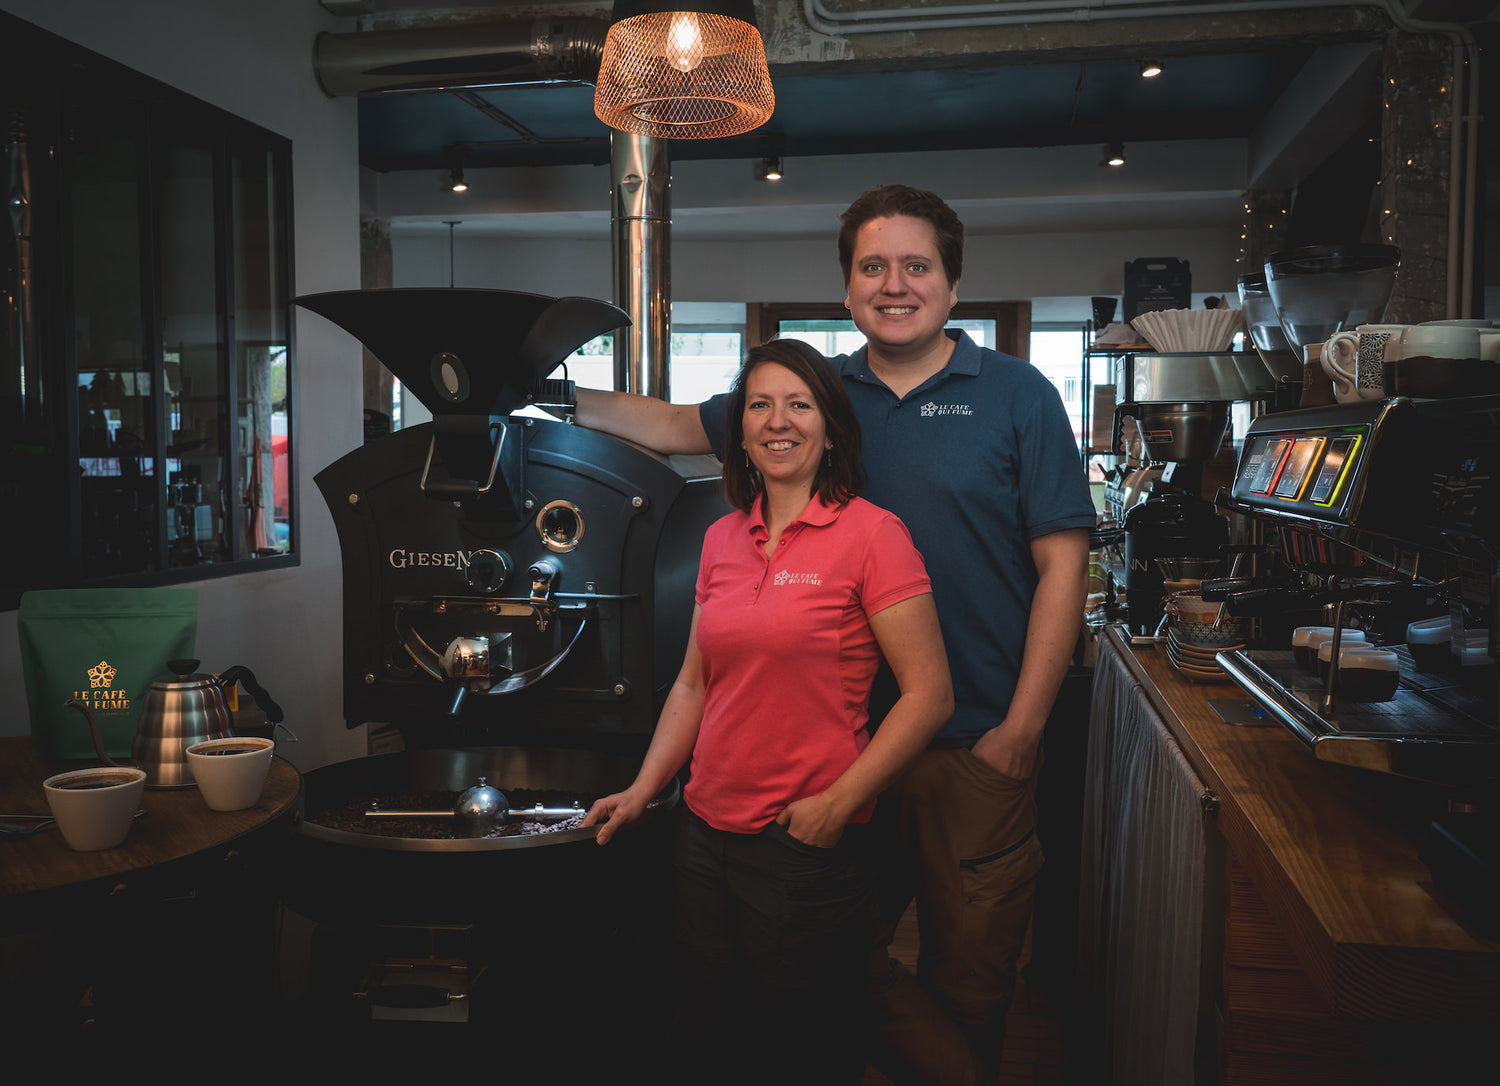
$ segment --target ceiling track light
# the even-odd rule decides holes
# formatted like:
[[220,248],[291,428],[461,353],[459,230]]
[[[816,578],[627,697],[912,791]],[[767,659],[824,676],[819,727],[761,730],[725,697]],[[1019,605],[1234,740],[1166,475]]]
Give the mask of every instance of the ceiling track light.
[[1142,78],[1151,79],[1160,75],[1163,71],[1163,66],[1159,61],[1153,60],[1142,60],[1140,63],[1139,72]]
[[757,128],[771,118],[775,104],[763,42],[757,27],[753,0],[615,0],[594,93],[597,118],[618,131],[660,138],[704,139],[734,136]]
[[462,193],[468,191],[468,185],[465,180],[463,170],[461,166],[455,166],[450,170],[449,179],[449,187],[452,192],[457,193]]
[[779,182],[783,176],[782,154],[785,146],[785,137],[779,134],[774,134],[762,138],[760,142],[760,158],[756,161],[755,176],[757,180],[769,182]]
[[1123,143],[1116,141],[1105,145],[1103,158],[1100,165],[1114,168],[1123,166],[1126,160],[1123,149]]

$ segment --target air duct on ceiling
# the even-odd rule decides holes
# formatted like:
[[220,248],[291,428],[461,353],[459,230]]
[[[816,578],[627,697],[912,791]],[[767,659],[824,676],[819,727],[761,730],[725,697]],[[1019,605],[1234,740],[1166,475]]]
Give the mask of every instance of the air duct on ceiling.
[[327,93],[334,96],[549,83],[595,83],[608,24],[599,19],[563,18],[510,23],[454,25],[342,34],[320,33],[314,41],[314,66],[320,84]]

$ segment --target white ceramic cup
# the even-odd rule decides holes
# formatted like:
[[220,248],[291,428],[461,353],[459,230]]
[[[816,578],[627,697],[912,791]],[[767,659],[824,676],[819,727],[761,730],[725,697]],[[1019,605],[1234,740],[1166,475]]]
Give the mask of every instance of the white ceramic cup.
[[1446,326],[1451,327],[1469,327],[1479,329],[1490,328],[1494,326],[1492,321],[1481,319],[1454,319],[1452,320],[1440,320],[1421,322],[1423,326],[1434,327]]
[[1396,324],[1365,324],[1356,329],[1337,332],[1325,343],[1320,359],[1321,365],[1332,381],[1336,400],[1340,403],[1363,399],[1379,399],[1384,397],[1386,366],[1400,357],[1402,335],[1408,326]]
[[258,801],[268,774],[275,746],[271,740],[257,737],[228,737],[195,744],[185,749],[188,764],[201,795],[209,808],[218,811],[236,811],[251,807]]
[[1408,326],[1402,334],[1400,341],[1400,358],[1403,362],[1419,358],[1460,359],[1476,359],[1480,357],[1480,338],[1478,329],[1472,325],[1460,324],[1434,323]]
[[146,772],[134,767],[106,766],[69,771],[49,777],[43,783],[44,794],[61,833],[69,847],[78,851],[97,851],[115,847],[123,842],[129,834],[145,786]]

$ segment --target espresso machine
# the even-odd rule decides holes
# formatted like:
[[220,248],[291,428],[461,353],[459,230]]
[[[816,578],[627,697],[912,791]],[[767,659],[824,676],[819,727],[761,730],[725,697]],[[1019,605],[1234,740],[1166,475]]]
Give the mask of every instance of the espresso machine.
[[[1266,559],[1256,576],[1203,582],[1203,597],[1220,599],[1231,616],[1303,612],[1335,631],[1326,668],[1299,666],[1296,649],[1264,633],[1257,646],[1218,653],[1218,663],[1272,722],[1282,725],[1320,761],[1411,779],[1430,795],[1431,823],[1421,855],[1439,882],[1492,917],[1500,911],[1500,668],[1500,396],[1357,399],[1261,415],[1248,429],[1232,483],[1216,504],[1251,523],[1265,543]],[[1387,246],[1328,245],[1286,250],[1267,259],[1264,277],[1286,344],[1298,354],[1342,329],[1382,320],[1399,268],[1399,251]],[[1356,648],[1346,660],[1339,643],[1347,629],[1395,657],[1397,680],[1374,693],[1356,665],[1365,652]]]
[[1265,415],[1251,425],[1231,489],[1220,504],[1259,522],[1293,579],[1281,587],[1230,581],[1224,593],[1205,581],[1204,598],[1218,596],[1230,615],[1267,613],[1267,609],[1320,607],[1334,631],[1363,627],[1365,638],[1393,651],[1400,670],[1393,696],[1363,697],[1334,644],[1324,671],[1299,668],[1292,649],[1271,643],[1218,654],[1218,663],[1272,721],[1281,724],[1319,760],[1435,784],[1440,799],[1421,858],[1458,895],[1500,906],[1500,700],[1497,695],[1500,613],[1500,395],[1434,400],[1368,400]]

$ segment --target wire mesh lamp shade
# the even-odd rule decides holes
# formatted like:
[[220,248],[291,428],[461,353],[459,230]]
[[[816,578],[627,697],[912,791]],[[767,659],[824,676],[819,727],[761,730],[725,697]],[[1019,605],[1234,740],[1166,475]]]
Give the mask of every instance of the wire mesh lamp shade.
[[[595,111],[600,120],[616,130],[659,138],[702,139],[735,136],[764,124],[774,112],[774,98],[762,39],[755,25],[752,0],[618,0],[606,39],[595,94]],[[710,11],[650,10],[659,6],[685,3]]]

